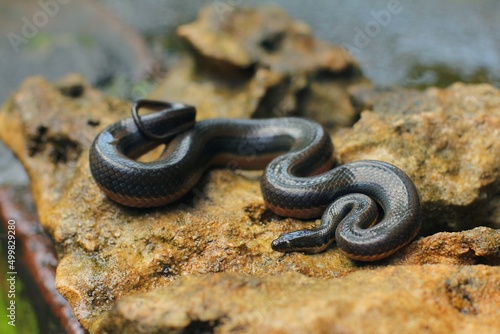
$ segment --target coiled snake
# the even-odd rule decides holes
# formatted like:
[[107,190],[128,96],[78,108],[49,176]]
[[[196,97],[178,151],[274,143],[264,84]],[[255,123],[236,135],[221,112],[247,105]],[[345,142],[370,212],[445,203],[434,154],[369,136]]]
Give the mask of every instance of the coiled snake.
[[[244,169],[265,169],[261,182],[261,190],[266,206],[278,215],[306,219],[322,217],[320,226],[312,230],[302,230],[284,234],[272,242],[272,249],[283,252],[298,251],[312,253],[324,251],[334,240],[347,257],[364,261],[378,260],[392,254],[412,240],[420,229],[420,203],[418,193],[411,179],[400,169],[386,162],[367,160],[352,162],[331,169],[333,146],[329,134],[317,123],[299,118],[281,118],[257,120],[223,119],[211,119],[195,122],[195,108],[183,104],[141,100],[134,105],[134,118],[122,120],[106,128],[96,138],[90,150],[90,166],[93,177],[105,194],[113,200],[126,206],[141,207],[159,206],[174,202],[188,193],[209,166],[223,166],[229,164]],[[152,162],[139,162],[134,159],[162,142],[169,142],[160,158]],[[137,111],[144,107],[160,111],[139,117]]]

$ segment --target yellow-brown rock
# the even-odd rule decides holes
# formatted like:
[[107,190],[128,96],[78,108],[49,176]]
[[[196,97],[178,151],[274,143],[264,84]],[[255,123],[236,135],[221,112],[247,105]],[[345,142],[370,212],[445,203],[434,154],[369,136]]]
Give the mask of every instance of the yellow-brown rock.
[[[42,224],[53,235],[60,261],[57,271],[57,288],[68,300],[85,328],[97,333],[104,329],[111,332],[138,331],[142,328],[160,331],[183,330],[206,326],[222,333],[243,329],[250,332],[263,328],[278,332],[306,332],[312,329],[330,331],[334,322],[340,324],[336,331],[369,332],[373,325],[369,310],[378,316],[381,332],[391,332],[396,325],[403,330],[423,329],[430,316],[439,314],[441,318],[427,328],[434,333],[463,326],[463,332],[474,329],[499,328],[497,309],[490,305],[498,299],[497,282],[500,273],[496,267],[474,266],[479,263],[497,265],[500,260],[498,231],[484,228],[457,233],[441,233],[418,240],[397,255],[382,262],[376,272],[380,280],[374,280],[374,265],[360,265],[343,256],[336,248],[314,256],[297,253],[285,255],[271,251],[270,241],[282,232],[305,227],[303,222],[276,217],[265,209],[259,190],[258,174],[218,169],[210,171],[191,194],[180,202],[163,208],[142,210],[125,208],[110,201],[100,192],[90,176],[87,153],[92,139],[101,128],[125,116],[128,107],[125,103],[102,96],[78,78],[72,78],[70,83],[52,85],[39,77],[27,81],[0,112],[1,137],[16,153],[28,171]],[[53,158],[60,142],[52,138],[73,138],[79,148],[65,163]],[[43,148],[32,153],[33,141],[42,126],[47,128]],[[436,302],[424,303],[428,296],[435,296],[437,286],[453,291],[451,297],[439,297]],[[261,322],[250,319],[259,314],[270,315],[272,320]],[[79,96],[68,96],[66,91],[78,86]],[[142,317],[141,308],[154,309],[150,317]],[[350,131],[353,137],[360,137],[361,124]],[[400,308],[408,299],[408,290],[412,295],[410,308]],[[314,317],[297,321],[297,311]],[[456,281],[459,272],[466,272],[471,278]],[[422,195],[425,210],[433,209],[426,203],[433,199]],[[490,110],[483,124],[488,124],[495,114]],[[228,284],[237,290],[221,297],[222,290],[229,291]],[[462,86],[463,90],[477,92],[477,86]],[[421,179],[415,178],[417,186],[424,195]],[[425,266],[426,263],[445,263],[449,266]],[[498,96],[498,90],[486,89],[492,97]],[[439,217],[442,213],[429,211],[426,216]],[[364,299],[360,292],[372,290]],[[470,294],[481,296],[471,302]],[[399,320],[414,319],[402,325]],[[64,127],[56,124],[64,118]],[[256,290],[255,286],[264,286],[264,290]],[[463,316],[464,311],[477,314]],[[418,282],[418,288],[407,290]],[[444,314],[443,304],[450,312]],[[384,151],[390,153],[391,144]],[[346,152],[341,145],[338,152]]]
[[305,24],[291,19],[281,9],[273,7],[236,8],[221,15],[216,6],[208,6],[200,13],[198,21],[179,27],[177,34],[191,46],[192,55],[174,65],[159,86],[149,97],[160,99],[174,99],[198,106],[199,118],[224,117],[262,118],[295,115],[314,118],[329,129],[334,129],[352,125],[359,113],[351,105],[348,89],[366,81],[361,75],[357,64],[351,56],[341,48],[315,39]]
[[337,159],[342,163],[362,159],[378,159],[392,162],[401,167],[410,175],[418,187],[424,207],[424,234],[434,233],[438,231],[456,231],[481,226],[500,228],[500,126],[500,95],[497,89],[487,84],[477,85],[468,85],[457,83],[446,89],[430,88],[422,92],[413,90],[400,89],[378,92],[371,89],[352,92],[354,100],[365,110],[352,130],[347,130],[335,137]]
[[[160,332],[275,333],[370,333],[419,332],[494,333],[500,331],[500,271],[500,239],[497,231],[500,207],[500,151],[498,142],[500,125],[500,91],[488,85],[454,85],[446,89],[429,89],[423,92],[399,90],[385,92],[349,90],[358,110],[367,109],[354,127],[335,133],[336,155],[340,163],[361,159],[379,159],[399,165],[413,179],[421,195],[424,213],[424,236],[391,258],[367,266],[350,260],[334,248],[317,255],[294,253],[285,255],[271,250],[269,243],[281,233],[318,224],[277,217],[265,209],[259,187],[259,173],[217,169],[209,170],[192,192],[178,203],[155,209],[131,209],[113,203],[101,193],[89,172],[88,151],[94,137],[106,126],[129,115],[129,105],[122,101],[102,95],[78,77],[71,77],[55,85],[36,77],[26,81],[0,111],[0,137],[17,155],[28,172],[41,223],[54,239],[59,259],[56,284],[85,328],[91,332],[140,333]],[[256,105],[278,93],[265,87],[252,90],[262,74],[270,81],[293,75],[262,67],[239,90],[220,90],[220,82],[214,83],[210,74],[197,81],[193,72],[197,65],[181,65],[173,70],[162,87],[172,87],[167,98],[201,105],[202,117],[252,115]],[[322,81],[307,82],[326,96],[321,105],[331,104]],[[249,113],[232,113],[240,102]],[[166,97],[160,90],[155,97]],[[434,232],[473,229],[459,232]]]
[[500,298],[500,269],[496,267],[474,266],[427,265],[419,266],[389,267],[353,273],[346,277],[324,280],[314,279],[295,274],[288,274],[272,277],[250,277],[232,273],[207,275],[180,279],[168,287],[158,289],[149,293],[124,298],[116,303],[105,319],[93,328],[96,332],[121,333],[150,333],[156,331],[160,322],[165,333],[196,333],[205,332],[228,333],[489,333],[495,333],[499,330],[498,305]]
[[324,72],[339,73],[350,70],[357,66],[351,56],[341,46],[333,46],[315,39],[312,35],[309,27],[304,23],[292,20],[281,8],[267,6],[252,8],[238,7],[222,16],[215,6],[207,6],[200,13],[197,21],[180,27],[178,31],[179,35],[187,40],[197,53],[206,60],[216,63],[224,69],[238,66],[242,71],[256,65],[270,68],[273,72],[293,74],[303,72],[303,73]]

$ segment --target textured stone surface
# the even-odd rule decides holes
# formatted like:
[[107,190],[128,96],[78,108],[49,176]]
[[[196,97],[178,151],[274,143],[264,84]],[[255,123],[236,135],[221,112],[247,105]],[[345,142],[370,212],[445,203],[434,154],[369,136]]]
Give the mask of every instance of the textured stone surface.
[[323,280],[309,278],[295,274],[286,274],[282,276],[257,278],[234,274],[218,274],[180,279],[167,288],[160,288],[150,293],[124,298],[116,303],[105,320],[92,329],[117,333],[150,333],[155,331],[160,323],[165,332],[271,333],[496,333],[500,327],[498,304],[500,300],[500,271],[499,267],[434,265],[421,266],[389,267],[358,272],[342,278]]
[[383,261],[385,264],[406,264],[410,265],[415,264],[447,264],[462,265],[485,264],[496,266],[500,265],[500,230],[483,227],[477,227],[471,230],[451,233],[447,232],[441,232],[418,240],[398,253],[394,256]]
[[[259,190],[258,173],[218,169],[209,171],[192,193],[180,202],[163,208],[142,210],[124,208],[106,199],[92,180],[88,166],[88,148],[94,135],[106,125],[126,116],[129,106],[122,102],[102,96],[76,77],[53,86],[39,77],[27,81],[0,112],[1,139],[14,150],[28,171],[42,224],[54,238],[60,262],[57,269],[56,284],[85,328],[97,332],[104,328],[121,333],[123,324],[132,331],[139,328],[159,330],[205,328],[220,328],[221,332],[243,328],[250,331],[262,328],[287,328],[291,332],[330,327],[335,318],[350,332],[352,327],[342,320],[347,313],[359,332],[371,326],[362,310],[376,310],[389,333],[396,323],[393,319],[409,317],[407,312],[428,307],[423,301],[435,293],[438,280],[443,288],[457,280],[455,272],[470,272],[470,277],[477,277],[477,284],[458,282],[452,300],[456,308],[446,305],[450,313],[442,313],[442,305],[439,301],[427,312],[417,312],[406,326],[409,331],[421,327],[431,314],[440,314],[441,319],[429,328],[436,333],[464,324],[464,331],[500,325],[491,308],[496,292],[497,268],[464,265],[479,264],[497,265],[499,261],[498,231],[486,227],[458,233],[439,233],[414,242],[400,253],[378,264],[361,265],[343,256],[335,247],[324,253],[312,256],[296,253],[285,255],[271,251],[270,241],[283,232],[310,226],[301,221],[274,216],[265,209]],[[377,150],[374,145],[356,146],[361,153],[355,154],[355,146],[345,138],[367,138],[365,124],[368,114],[373,119],[383,116],[375,112],[366,112],[355,128],[335,136],[339,157],[375,158],[368,148],[385,153],[384,160],[397,163],[413,177],[422,196],[426,218],[424,225],[440,220],[453,210],[434,210],[436,206],[430,204],[434,197],[426,196],[426,184],[413,169],[409,152],[400,156],[392,152],[395,147],[417,146],[401,131],[401,142],[396,145],[394,131],[388,131],[393,139],[380,142]],[[458,86],[437,93],[445,95],[459,87],[463,96],[474,96],[488,107],[471,114],[467,119],[474,125],[473,118],[482,115],[484,140],[495,133],[485,125],[495,124],[497,106],[493,104],[500,92],[486,86]],[[303,306],[318,303],[323,306],[315,309],[316,321],[298,322],[296,312],[310,312]],[[372,293],[361,302],[356,289],[360,281],[373,282]],[[426,285],[411,294],[417,294],[408,309],[395,307],[407,302],[408,284]],[[372,269],[379,265],[389,266],[376,272],[388,282],[385,288],[375,289]],[[462,310],[486,309],[478,321],[465,321]],[[422,114],[401,114],[398,121],[377,122],[379,129],[385,124],[404,124]],[[242,290],[221,299],[217,289],[226,290],[228,284]],[[272,315],[273,320],[260,323],[250,320],[261,312]],[[144,299],[148,308],[157,310],[146,318],[141,312]],[[424,264],[455,264],[444,271]],[[198,297],[193,299],[178,291],[180,285]],[[424,112],[426,119],[441,115],[442,110]],[[491,219],[470,222],[471,227],[488,223]],[[384,137],[371,125],[376,141]],[[214,276],[208,274],[230,272],[236,275]],[[256,295],[254,284],[266,287]],[[395,306],[381,311],[390,299]],[[451,119],[461,119],[458,107]],[[405,271],[404,275],[389,279],[397,271]],[[473,164],[487,159],[467,160],[467,164]],[[332,284],[338,277],[343,277],[341,285]],[[482,298],[466,299],[472,292]],[[489,173],[498,179],[493,166]],[[326,281],[333,287],[324,290]],[[162,316],[173,312],[171,318]],[[367,307],[376,303],[379,308]],[[76,90],[81,94],[67,94]]]
[[186,38],[196,50],[198,54],[210,61],[220,63],[223,68],[237,67],[243,69],[247,69],[255,65],[267,67],[276,72],[285,73],[324,71],[331,72],[342,72],[356,65],[350,55],[339,46],[333,47],[328,44],[314,39],[309,28],[306,24],[291,20],[283,10],[277,7],[262,7],[250,8],[238,7],[222,16],[217,11],[214,6],[208,6],[200,12],[199,18],[196,22],[182,26],[178,30],[180,36]]
[[[191,42],[196,61],[177,64],[153,96],[194,104],[199,108],[201,118],[228,116],[244,117],[294,113],[322,118],[331,130],[350,123],[332,121],[338,117],[353,120],[353,116],[365,109],[355,127],[334,133],[337,160],[342,163],[360,159],[379,159],[399,165],[414,180],[423,200],[424,237],[387,260],[368,265],[349,260],[335,248],[316,255],[275,253],[269,244],[278,234],[318,223],[277,217],[265,209],[259,187],[259,173],[216,169],[209,171],[187,197],[167,207],[143,210],[126,208],[109,201],[93,182],[88,165],[88,149],[94,137],[105,126],[129,115],[129,106],[122,101],[102,96],[79,77],[69,77],[54,86],[41,78],[28,79],[0,112],[0,138],[14,151],[27,170],[42,225],[54,239],[59,260],[55,286],[69,302],[83,327],[93,332],[155,331],[286,332],[364,332],[425,331],[433,333],[454,332],[486,332],[500,328],[498,313],[498,265],[500,260],[498,231],[482,226],[499,227],[499,166],[500,92],[488,85],[469,86],[458,84],[446,89],[376,91],[369,86],[351,85],[349,74],[328,67],[315,52],[336,53],[335,48],[323,45],[303,50],[300,41],[308,40],[309,46],[317,43],[302,25],[273,10],[233,11],[220,30],[213,32],[206,21],[210,21],[210,10],[206,10],[196,24],[181,28],[180,33]],[[216,77],[214,57],[192,33],[221,34],[221,43],[238,43],[223,29],[239,26],[230,20],[253,27],[267,14],[275,18],[270,27],[263,25],[234,34],[243,40],[241,51],[250,59],[251,67],[239,58],[226,57],[222,62],[228,72]],[[281,47],[272,55],[262,51],[251,52],[269,32],[285,31]],[[294,59],[289,52],[316,60],[316,66],[279,68],[273,57]],[[471,229],[470,231],[428,235],[440,231]],[[344,107],[335,107],[332,97],[338,98]]]
[[[125,117],[129,115],[126,103],[115,99],[107,98],[88,86],[80,76],[70,76],[57,85],[51,85],[44,79],[37,77],[27,80],[22,86],[19,92],[9,99],[3,107],[0,117],[0,137],[14,152],[25,166],[30,178],[34,198],[42,223],[49,220],[44,216],[61,199],[75,172],[75,164],[82,154],[88,148],[100,129],[98,125],[108,123],[118,117]],[[44,227],[50,230],[53,226],[47,223]],[[101,113],[103,109],[108,111],[108,115]],[[28,161],[31,167],[27,166]]]
[[[330,129],[352,125],[358,114],[351,104],[347,88],[366,81],[361,75],[354,59],[341,48],[319,41],[313,37],[305,24],[291,19],[282,10],[273,7],[237,8],[220,17],[215,6],[208,6],[201,12],[197,21],[180,27],[177,33],[191,46],[194,62],[186,60],[173,66],[167,77],[150,96],[155,98],[180,100],[197,106],[200,118],[221,117],[273,117],[293,114],[316,119]],[[188,80],[189,85],[178,85]]]
[[422,92],[413,90],[398,89],[379,92],[370,89],[351,90],[357,108],[366,110],[352,130],[347,130],[335,137],[337,159],[342,163],[362,159],[378,159],[392,162],[401,167],[410,175],[418,187],[424,207],[424,234],[433,233],[437,231],[455,231],[483,225],[500,228],[500,129],[500,95],[498,90],[489,85],[466,85],[458,83],[446,89],[431,88]]

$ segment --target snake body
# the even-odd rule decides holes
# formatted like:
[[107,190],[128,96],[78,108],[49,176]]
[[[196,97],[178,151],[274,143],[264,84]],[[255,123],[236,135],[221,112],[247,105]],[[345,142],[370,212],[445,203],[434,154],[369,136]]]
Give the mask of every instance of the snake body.
[[318,123],[299,118],[282,118],[259,120],[211,119],[194,122],[194,109],[184,108],[180,105],[169,105],[171,108],[141,117],[141,125],[147,132],[162,136],[169,142],[160,158],[151,162],[139,162],[134,159],[160,143],[141,132],[132,118],[123,120],[109,126],[97,136],[90,150],[90,166],[93,177],[105,194],[113,200],[126,206],[141,207],[159,206],[177,201],[192,189],[209,166],[226,166],[245,169],[265,169],[261,182],[261,190],[266,206],[278,215],[306,219],[323,216],[319,228],[285,233],[271,243],[274,250],[285,252],[298,251],[312,253],[324,251],[335,239],[339,248],[351,258],[366,261],[377,260],[390,255],[410,242],[417,234],[420,228],[420,203],[417,191],[411,179],[400,169],[388,163],[370,160],[356,161],[331,169],[333,148],[330,137]]

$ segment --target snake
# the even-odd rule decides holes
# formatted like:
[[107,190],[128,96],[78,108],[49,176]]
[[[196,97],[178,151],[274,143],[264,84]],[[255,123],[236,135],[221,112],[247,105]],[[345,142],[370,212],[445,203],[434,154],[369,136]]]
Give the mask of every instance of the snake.
[[[264,169],[260,183],[261,191],[265,206],[276,215],[306,220],[322,218],[318,227],[284,233],[271,243],[272,250],[282,252],[318,253],[325,251],[334,242],[343,253],[354,260],[373,261],[388,257],[411,242],[418,234],[421,226],[419,197],[416,187],[408,175],[399,168],[390,163],[376,160],[360,160],[334,166],[332,138],[319,123],[303,118],[293,117],[258,119],[239,119],[217,118],[196,121],[196,108],[183,104],[139,99],[133,106],[133,117],[124,119],[108,126],[97,135],[90,149],[89,160],[91,173],[97,184],[107,197],[120,204],[132,207],[155,207],[174,203],[190,192],[209,167],[225,167],[243,169]],[[136,159],[159,144],[165,144],[165,148],[157,160],[145,162]],[[139,116],[137,111],[143,107],[157,111]]]

